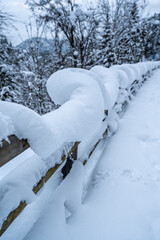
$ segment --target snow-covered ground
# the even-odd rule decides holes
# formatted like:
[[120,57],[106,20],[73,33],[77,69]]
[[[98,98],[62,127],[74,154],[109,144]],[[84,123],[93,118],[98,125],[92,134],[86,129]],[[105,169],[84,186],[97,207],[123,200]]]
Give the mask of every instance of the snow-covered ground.
[[61,175],[59,171],[50,179],[35,201],[27,206],[23,212],[12,224],[0,239],[7,240],[15,239],[18,240],[54,240],[86,240],[90,239],[95,240],[159,240],[160,238],[160,137],[160,70],[156,70],[153,75],[144,85],[130,103],[125,113],[120,121],[118,132],[112,138],[101,141],[96,150],[84,168],[80,162],[75,163],[71,172],[62,183],[61,180]]

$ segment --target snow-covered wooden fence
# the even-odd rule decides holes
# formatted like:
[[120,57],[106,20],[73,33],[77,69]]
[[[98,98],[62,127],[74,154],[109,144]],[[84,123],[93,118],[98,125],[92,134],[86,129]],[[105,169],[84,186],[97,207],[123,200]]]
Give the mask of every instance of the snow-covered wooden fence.
[[[67,161],[77,160],[78,142],[76,142],[71,148],[67,154],[62,156],[61,161],[59,164],[57,164],[49,169],[47,171],[44,176],[42,176],[40,180],[32,189],[32,191],[36,194],[39,192],[44,185],[50,178],[55,172],[64,162],[66,159],[66,164],[63,166],[62,171],[64,177],[68,174],[71,168],[71,166]],[[1,158],[1,154],[2,152],[2,157],[5,156],[7,156],[8,150],[11,151],[11,155],[9,156],[13,155],[15,157],[21,153],[23,149],[23,151],[29,147],[27,140],[20,140],[15,136],[10,136],[9,138],[10,142],[6,142],[4,139],[2,142],[3,143],[1,147],[0,148],[0,160]],[[0,230],[0,237],[14,220],[22,211],[27,205],[26,201],[21,201],[19,205],[19,206],[9,213],[6,220],[4,221],[2,226]],[[6,160],[6,162],[4,164],[8,162]],[[6,159],[8,157],[4,158]],[[12,152],[13,149],[13,154]],[[9,161],[11,160],[10,158]]]
[[[104,135],[110,136],[116,131],[118,116],[123,110],[125,105],[136,91],[150,75],[153,70],[160,66],[160,62],[150,62],[137,64],[113,66],[109,69],[99,66],[93,67],[90,71],[79,69],[73,69],[61,70],[51,76],[47,84],[48,91],[52,99],[57,103],[63,105],[59,109],[52,112],[41,117],[32,111],[13,103],[0,102],[0,116],[2,119],[2,124],[5,130],[1,139],[2,143],[0,149],[0,164],[3,165],[19,154],[30,146],[37,155],[33,155],[31,159],[26,159],[25,163],[20,165],[0,182],[0,236],[4,233],[9,226],[14,220],[30,202],[34,201],[34,197],[58,168],[60,168],[64,178],[68,174],[73,164],[73,160],[77,160],[77,152],[79,151],[78,158],[85,164]],[[9,136],[10,144],[5,140]],[[13,190],[16,198],[12,199]]]
[[[73,164],[73,160],[77,160],[78,144],[80,143],[76,142],[71,148],[65,156],[64,154],[61,158],[61,162],[50,168],[47,171],[41,178],[39,182],[34,186],[33,185],[32,191],[36,194],[41,190],[44,185],[56,171],[62,164],[66,161],[62,169],[62,171],[64,179],[69,172],[70,172],[72,165],[70,162],[70,160]],[[11,160],[11,156],[15,157],[17,156],[29,147],[28,141],[23,139],[21,140],[19,139],[15,136],[13,135],[8,137],[9,141],[10,142],[8,142],[4,140],[3,139],[2,144],[0,147],[0,159],[1,161],[1,155],[3,160],[3,165],[7,163]],[[4,221],[0,230],[0,236],[1,236],[15,219],[22,211],[27,205],[26,201],[21,201],[17,208],[10,212],[5,221]],[[7,156],[9,152],[9,159]]]

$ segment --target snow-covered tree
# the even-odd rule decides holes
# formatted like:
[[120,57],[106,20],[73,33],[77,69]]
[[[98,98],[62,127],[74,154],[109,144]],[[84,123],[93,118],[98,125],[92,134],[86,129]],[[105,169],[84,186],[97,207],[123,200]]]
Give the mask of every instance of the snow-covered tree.
[[130,48],[131,56],[129,59],[130,63],[132,63],[139,62],[141,58],[142,54],[142,48],[141,50],[142,45],[141,44],[142,40],[141,29],[141,24],[139,14],[139,8],[138,3],[139,5],[139,0],[134,0],[130,5],[130,19],[129,26],[130,32],[129,37],[130,39],[128,43]]
[[150,59],[150,60],[156,58],[157,60],[160,59],[160,37],[159,39],[160,33],[160,14],[153,14],[155,15],[147,19],[147,30],[146,41],[147,41],[146,48],[146,57]]
[[105,65],[103,66],[109,67],[114,64],[116,63],[116,58],[114,42],[114,36],[112,19],[110,5],[108,0],[104,0],[100,1],[100,13],[99,11],[101,21],[99,33],[99,47],[97,56],[98,60],[97,63],[100,64]]
[[141,58],[141,60],[144,61],[146,59],[147,55],[147,37],[148,33],[147,28],[147,21],[145,17],[143,20],[142,18],[141,25],[141,55],[142,53]]
[[18,59],[19,51],[12,46],[11,43],[9,43],[6,37],[2,33],[0,36],[0,98],[1,100],[14,101],[16,102],[19,97],[20,99],[21,94],[20,89],[20,85],[18,81],[17,82],[18,78],[17,71],[18,73],[20,65],[19,67]]
[[141,30],[141,23],[139,13],[139,0],[117,0],[116,3],[116,8],[114,16],[114,24],[115,38],[115,42],[117,57],[119,63],[123,63],[125,62],[132,63],[140,61],[142,53],[141,48],[142,39]]
[[95,17],[95,9],[84,10],[79,4],[76,4],[74,0],[62,1],[57,0],[53,1],[50,0],[46,1],[39,1],[29,0],[27,1],[31,8],[37,15],[37,11],[40,10],[39,17],[45,19],[45,23],[52,23],[56,28],[60,29],[61,38],[65,39],[68,43],[68,47],[67,62],[69,66],[74,66],[74,67],[78,66],[83,68],[87,63],[88,58],[89,54],[89,50],[92,40],[93,33],[98,24]]

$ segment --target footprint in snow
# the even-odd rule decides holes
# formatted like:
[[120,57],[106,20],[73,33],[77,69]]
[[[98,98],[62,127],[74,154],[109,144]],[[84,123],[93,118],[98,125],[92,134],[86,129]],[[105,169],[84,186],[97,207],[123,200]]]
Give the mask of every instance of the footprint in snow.
[[159,139],[157,138],[153,138],[147,135],[141,135],[137,137],[137,139],[143,142],[147,142],[152,143],[159,141]]
[[127,169],[125,169],[122,173],[121,175],[125,177],[131,178],[132,177],[132,173],[131,170]]

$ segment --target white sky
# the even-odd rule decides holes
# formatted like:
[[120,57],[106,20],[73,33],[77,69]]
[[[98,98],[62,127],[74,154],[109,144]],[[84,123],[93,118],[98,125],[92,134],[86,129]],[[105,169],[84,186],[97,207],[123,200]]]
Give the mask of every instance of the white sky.
[[[10,39],[14,45],[15,45],[19,44],[22,40],[23,39],[24,41],[27,37],[27,34],[23,23],[27,21],[30,14],[30,12],[28,8],[25,4],[25,1],[27,0],[0,0],[0,2],[2,2],[4,10],[10,13],[15,16],[15,20],[17,21],[15,24],[19,31],[19,33],[14,30],[10,30],[7,35],[11,38]],[[149,0],[149,3],[147,9],[150,15],[154,14],[155,12],[158,13],[160,12],[160,0]],[[85,1],[87,0],[78,0],[82,2]],[[19,36],[20,33],[21,38]],[[94,0],[91,1],[94,2]]]

